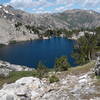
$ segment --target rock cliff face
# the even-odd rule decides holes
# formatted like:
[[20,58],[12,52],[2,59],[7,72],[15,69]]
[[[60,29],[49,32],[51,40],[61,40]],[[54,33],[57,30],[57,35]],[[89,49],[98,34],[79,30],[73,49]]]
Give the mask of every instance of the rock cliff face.
[[33,33],[31,34],[24,26],[20,27],[20,30],[17,30],[15,26],[16,23],[18,22],[26,24],[31,24],[26,21],[31,18],[28,18],[27,20],[27,16],[28,14],[24,12],[19,10],[15,10],[14,8],[10,6],[6,6],[0,5],[0,44],[8,44],[12,41],[24,41],[32,39],[38,39],[38,35],[37,35]]
[[14,71],[30,71],[34,69],[30,68],[29,68],[25,66],[17,65],[11,64],[7,62],[1,61],[0,62],[0,76],[8,76],[9,74],[9,72]]
[[[90,28],[100,26],[100,13],[94,12],[96,11],[86,10],[69,10],[61,13],[47,14],[30,14],[26,12],[19,10],[17,10],[10,6],[9,5],[7,6],[0,5],[0,44],[7,44],[11,41],[15,41],[13,40],[19,41],[23,41],[33,39],[37,39],[39,38],[37,34],[34,34],[37,32],[32,32],[32,33],[27,29],[26,29],[25,25],[29,25],[34,26],[37,28],[38,26],[40,34],[44,33],[46,29],[71,29],[86,28]],[[15,23],[19,22],[23,24],[20,28],[20,30],[16,30]]]

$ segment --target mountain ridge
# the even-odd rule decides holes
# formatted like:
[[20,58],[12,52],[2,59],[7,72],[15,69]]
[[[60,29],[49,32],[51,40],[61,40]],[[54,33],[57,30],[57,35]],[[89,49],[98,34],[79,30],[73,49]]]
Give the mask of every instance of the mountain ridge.
[[[89,28],[90,29],[100,26],[100,13],[90,10],[83,10],[77,9],[73,10],[69,10],[59,13],[55,13],[49,14],[51,13],[39,14],[34,14],[28,13],[24,11],[16,9],[9,5],[3,6],[5,5],[0,5],[0,38],[0,44],[4,43],[7,44],[11,41],[15,40],[18,41],[34,39],[38,39],[39,38],[37,34],[35,34],[35,31],[31,32],[24,26],[28,25],[33,26],[39,29],[39,33],[41,34],[45,33],[45,31],[49,29],[53,30],[60,29],[67,29],[65,30],[78,29],[85,28],[85,29]],[[19,28],[20,29],[16,29],[15,24],[19,22],[21,24]]]
[[[91,28],[97,26],[99,26],[100,24],[100,13],[92,10],[85,10],[77,9],[67,10],[63,12],[57,13],[50,13],[38,14],[34,14],[23,11],[18,9],[14,9],[12,6],[8,5],[5,6],[1,5],[0,6],[0,14],[4,16],[1,17],[6,17],[11,20],[14,19],[16,19],[13,21],[17,22],[17,21],[27,24],[35,25],[36,23],[36,26],[46,26],[44,27],[48,26],[46,27],[50,26],[48,25],[49,24],[55,28],[54,26],[56,26],[56,28],[63,28],[67,29],[72,28],[70,29],[74,28],[77,28],[75,29],[82,27],[86,27]],[[84,23],[84,25],[83,26],[79,24],[81,24]],[[45,25],[46,21],[47,22],[49,23],[47,24]],[[90,23],[94,25],[89,25]],[[95,21],[95,22],[93,21],[94,19]],[[87,25],[87,26],[85,25],[86,23]],[[77,24],[76,22],[77,20]],[[75,26],[76,24],[76,27]]]

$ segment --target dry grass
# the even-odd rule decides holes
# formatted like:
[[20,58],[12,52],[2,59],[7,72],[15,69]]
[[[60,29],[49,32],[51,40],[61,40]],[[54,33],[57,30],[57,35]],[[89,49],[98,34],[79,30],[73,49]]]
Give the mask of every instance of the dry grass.
[[94,68],[95,64],[95,61],[93,61],[89,63],[84,65],[75,67],[73,68],[69,68],[69,70],[64,72],[62,72],[58,74],[57,74],[60,78],[64,78],[66,76],[70,74],[71,75],[79,75],[83,73],[85,73],[89,71],[90,71],[91,68]]
[[89,63],[82,66],[80,66],[73,68],[69,69],[69,72],[75,75],[79,75],[83,73],[85,73],[89,71],[91,71],[89,70],[95,66],[95,61],[93,61]]

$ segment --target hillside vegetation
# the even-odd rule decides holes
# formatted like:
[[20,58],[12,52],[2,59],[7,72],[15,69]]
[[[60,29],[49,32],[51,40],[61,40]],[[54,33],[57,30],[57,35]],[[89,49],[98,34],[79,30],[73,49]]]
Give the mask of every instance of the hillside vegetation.
[[[19,79],[23,77],[27,77],[31,76],[38,77],[39,73],[35,70],[33,71],[27,71],[13,72],[10,73],[9,77],[6,77],[0,76],[0,86],[1,86],[5,83],[12,83]],[[74,68],[69,68],[68,71],[65,71],[61,72],[61,74],[56,75],[60,78],[61,77],[63,77],[69,74],[77,75],[81,75],[80,74],[88,72],[91,68],[94,68],[95,64],[95,62],[91,62],[82,66],[78,66]],[[50,70],[49,73],[53,73],[54,71],[55,70]],[[48,77],[48,76],[49,75],[45,76]]]

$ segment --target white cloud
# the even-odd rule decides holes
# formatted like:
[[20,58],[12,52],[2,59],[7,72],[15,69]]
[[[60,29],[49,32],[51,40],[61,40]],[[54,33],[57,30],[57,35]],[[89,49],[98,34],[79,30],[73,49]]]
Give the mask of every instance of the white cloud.
[[63,6],[55,8],[55,12],[61,12],[66,10],[68,8],[65,6],[61,7]]
[[75,3],[80,5],[82,7],[92,8],[95,7],[100,6],[100,0],[75,0]]
[[33,6],[33,4],[32,0],[26,0],[28,1],[24,0],[12,0],[8,3],[11,5],[15,7],[24,7],[22,8],[26,7],[30,7],[32,4]]
[[83,6],[88,7],[93,7],[100,6],[100,0],[85,0],[83,4]]
[[49,12],[53,11],[54,12],[58,12],[62,10],[62,11],[64,10],[77,8],[84,9],[82,8],[87,9],[85,8],[90,9],[94,9],[98,11],[97,8],[99,9],[100,7],[100,0],[10,0],[10,2],[8,4],[12,5],[14,7],[26,10],[28,8],[29,8],[36,12],[43,12],[41,11],[45,12]]
[[45,0],[12,0],[8,3],[11,5],[15,7],[21,8],[19,7],[28,8],[32,8],[37,6],[41,6],[45,4],[46,4],[47,1]]
[[53,13],[51,11],[47,11],[43,10],[45,11],[39,10],[38,9],[35,13],[39,14],[48,13]]
[[96,8],[96,11],[100,12],[100,8]]

